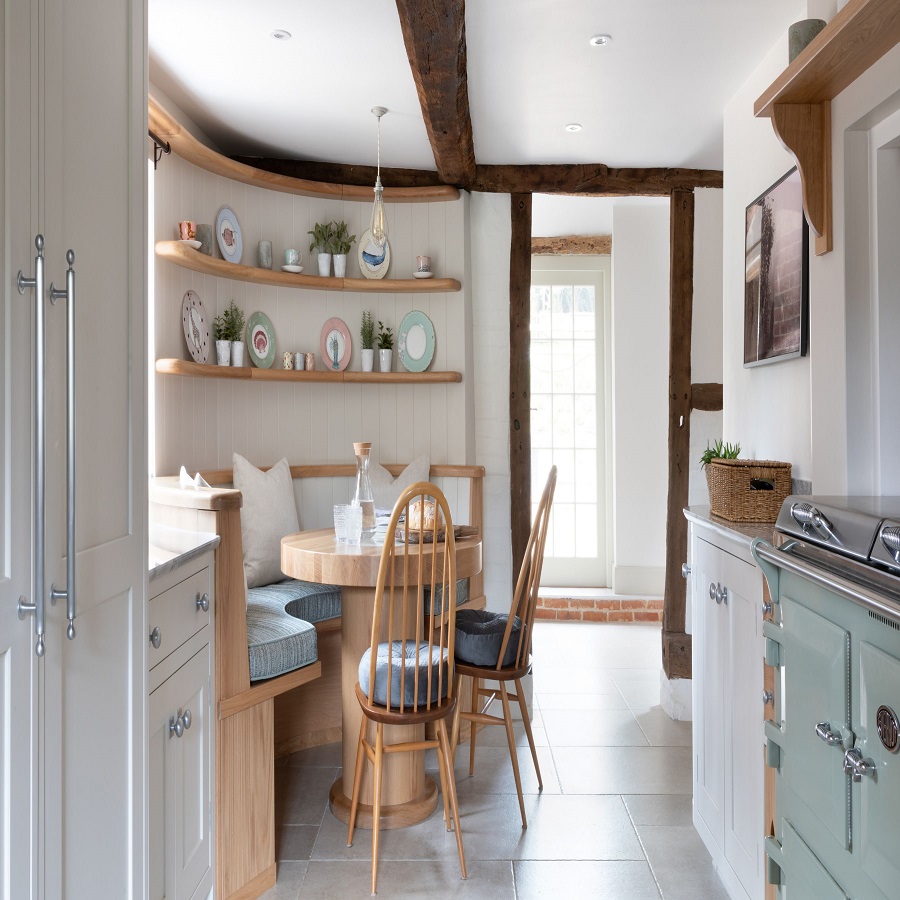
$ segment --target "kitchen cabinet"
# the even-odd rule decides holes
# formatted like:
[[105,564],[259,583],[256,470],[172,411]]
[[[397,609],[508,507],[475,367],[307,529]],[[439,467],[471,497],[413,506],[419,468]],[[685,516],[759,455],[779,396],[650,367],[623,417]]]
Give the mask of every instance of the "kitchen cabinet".
[[149,713],[149,821],[150,831],[149,900],[198,900],[211,896],[214,882],[214,855],[213,764],[214,758],[212,638],[213,594],[213,554],[206,553],[150,582],[148,667]]
[[762,752],[764,744],[762,696],[764,643],[762,632],[763,577],[750,556],[749,540],[742,535],[729,538],[726,528],[708,528],[692,518],[690,545],[690,588],[693,636],[693,771],[694,823],[730,896],[736,900],[761,900],[764,896],[764,770]]

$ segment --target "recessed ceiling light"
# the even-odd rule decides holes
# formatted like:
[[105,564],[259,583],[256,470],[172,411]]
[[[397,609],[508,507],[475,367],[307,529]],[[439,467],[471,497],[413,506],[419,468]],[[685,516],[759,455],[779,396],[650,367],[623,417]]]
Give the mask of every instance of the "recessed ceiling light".
[[565,126],[565,131],[572,133],[580,132],[582,129],[582,125],[578,123],[570,123]]
[[590,45],[596,47],[608,45],[612,39],[609,34],[598,34],[591,37],[589,40]]
[[279,41],[285,41],[290,40],[292,36],[290,32],[282,29],[277,29],[272,31],[270,36],[275,39]]

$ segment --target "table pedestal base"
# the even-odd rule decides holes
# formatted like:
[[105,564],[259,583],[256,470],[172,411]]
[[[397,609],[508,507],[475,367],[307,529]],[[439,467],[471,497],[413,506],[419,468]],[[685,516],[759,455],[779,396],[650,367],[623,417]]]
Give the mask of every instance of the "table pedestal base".
[[[391,806],[381,805],[380,829],[395,829],[414,825],[428,818],[436,808],[438,801],[438,788],[431,776],[425,775],[425,791],[411,801]],[[332,813],[341,821],[349,825],[351,801],[343,792],[343,777],[339,776],[330,789],[329,805]],[[372,829],[372,807],[359,802],[355,827],[367,829]]]

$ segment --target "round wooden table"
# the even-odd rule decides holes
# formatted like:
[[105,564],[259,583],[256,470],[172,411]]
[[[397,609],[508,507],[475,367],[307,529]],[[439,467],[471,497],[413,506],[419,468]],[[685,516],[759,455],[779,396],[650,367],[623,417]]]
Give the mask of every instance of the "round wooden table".
[[[286,536],[281,543],[281,569],[287,576],[311,582],[340,585],[342,590],[342,731],[343,775],[336,780],[330,791],[330,807],[337,818],[348,823],[359,732],[362,715],[355,693],[360,659],[370,645],[375,589],[383,545],[364,541],[357,545],[337,543],[333,529],[322,529]],[[381,819],[381,828],[398,828],[414,824],[428,817],[435,808],[438,800],[437,785],[424,771],[424,751],[384,755]],[[477,574],[482,569],[482,544],[479,536],[456,540],[456,575],[459,580]],[[371,828],[372,779],[370,766],[365,766],[356,826]],[[385,727],[385,743],[424,739],[424,726]],[[403,550],[398,546],[395,574],[396,584],[403,584]],[[433,548],[429,546],[423,556],[429,568]],[[416,576],[415,565],[410,561],[411,575]],[[442,553],[444,544],[437,544],[437,553]]]

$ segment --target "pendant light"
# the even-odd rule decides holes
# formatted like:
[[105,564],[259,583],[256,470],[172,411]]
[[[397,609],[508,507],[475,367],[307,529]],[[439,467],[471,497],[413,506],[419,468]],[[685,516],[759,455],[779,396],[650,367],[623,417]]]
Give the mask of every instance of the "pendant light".
[[386,244],[385,217],[383,199],[383,189],[380,178],[380,120],[388,111],[386,107],[377,106],[370,109],[378,121],[377,164],[377,172],[374,190],[375,196],[371,218],[370,229],[372,240],[378,247],[382,247]]

